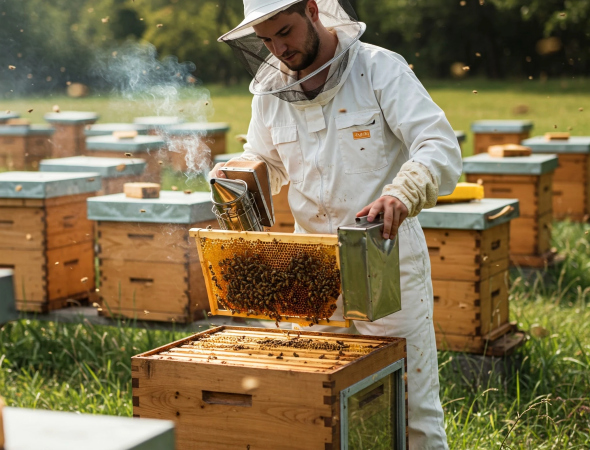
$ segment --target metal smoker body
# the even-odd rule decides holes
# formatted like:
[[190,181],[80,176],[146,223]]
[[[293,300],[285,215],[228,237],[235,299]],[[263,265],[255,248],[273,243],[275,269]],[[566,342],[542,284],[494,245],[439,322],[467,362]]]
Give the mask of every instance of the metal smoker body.
[[368,222],[367,217],[357,218],[354,224],[338,228],[341,280],[344,311],[344,318],[352,320],[374,321],[401,310],[400,272],[399,259],[399,243],[398,238],[385,240],[382,236],[383,218],[381,213],[373,222]]
[[246,182],[242,180],[231,180],[216,178],[210,180],[213,206],[212,210],[215,214],[221,228],[225,230],[244,231],[263,231],[263,227],[257,206],[252,194],[248,190]]

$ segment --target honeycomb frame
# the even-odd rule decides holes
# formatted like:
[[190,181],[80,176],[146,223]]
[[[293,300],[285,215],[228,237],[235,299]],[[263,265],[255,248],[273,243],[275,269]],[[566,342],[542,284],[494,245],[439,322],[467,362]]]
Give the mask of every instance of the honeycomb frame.
[[[218,264],[228,258],[245,257],[249,255],[262,255],[263,260],[277,270],[285,270],[290,261],[302,255],[309,257],[317,258],[316,263],[321,260],[326,264],[326,257],[329,262],[329,266],[338,271],[338,280],[340,267],[339,250],[337,235],[300,234],[269,232],[260,232],[200,229],[196,228],[190,230],[190,235],[195,238],[205,282],[209,302],[212,315],[219,315],[268,320],[274,320],[268,313],[259,314],[248,311],[232,310],[219,303],[228,291],[224,289],[225,283],[214,269],[222,267]],[[309,315],[305,316],[281,312],[279,321],[295,323],[305,327],[313,324],[346,327],[350,326],[350,320],[332,320],[327,317],[310,319]],[[338,296],[327,300],[325,304],[335,306]],[[280,258],[276,258],[278,252],[282,254]],[[341,284],[338,288],[341,294]]]

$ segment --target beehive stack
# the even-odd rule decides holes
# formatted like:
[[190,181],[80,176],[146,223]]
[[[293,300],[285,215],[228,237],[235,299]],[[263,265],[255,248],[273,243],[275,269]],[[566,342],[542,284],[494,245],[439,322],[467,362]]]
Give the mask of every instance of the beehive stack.
[[523,145],[531,147],[534,153],[540,154],[551,153],[557,153],[559,161],[559,166],[555,171],[553,183],[553,213],[555,218],[561,220],[567,218],[578,222],[587,221],[590,216],[590,137],[565,137],[561,139],[553,139],[549,137],[538,136],[524,141]]
[[24,123],[17,123],[11,124],[9,120],[7,125],[0,125],[0,166],[9,170],[38,170],[40,160],[51,156],[52,152],[52,148],[50,140],[54,130],[48,127],[31,125]]
[[140,125],[148,128],[148,134],[153,135],[160,135],[168,130],[172,126],[178,125],[184,123],[184,121],[182,118],[174,116],[145,116],[141,117],[134,118],[134,124]]
[[17,316],[14,294],[15,289],[14,286],[14,271],[11,269],[4,269],[0,268],[0,326],[12,320],[16,320]]
[[341,291],[337,237],[330,235],[290,235],[270,233],[240,232],[201,229],[190,231],[196,239],[210,302],[212,314],[288,321],[303,324],[337,324],[330,320],[336,308],[336,301]]
[[519,343],[522,336],[505,336],[514,329],[509,323],[508,291],[509,287],[509,257],[510,225],[519,216],[519,202],[515,200],[484,199],[477,201],[443,204],[422,211],[418,217],[424,231],[430,258],[434,298],[434,322],[438,348],[451,350],[493,355],[502,355],[510,351]]
[[101,188],[100,175],[93,173],[62,173],[6,172],[0,174],[0,267],[14,268],[15,295],[18,310],[43,312],[63,307],[73,300],[87,298],[90,292],[94,290],[94,271],[93,224],[85,217],[86,200]]
[[84,131],[86,126],[95,123],[99,117],[96,113],[90,112],[64,111],[60,112],[49,113],[44,116],[45,120],[51,124],[55,129],[52,139],[53,148],[52,151],[52,157],[56,158],[61,157],[79,156],[85,154],[85,138]]
[[101,136],[90,137],[86,139],[86,156],[114,158],[112,157],[140,158],[146,162],[146,167],[141,181],[160,183],[161,168],[167,160],[168,154],[164,140],[155,136],[146,136],[140,135],[130,138],[120,138],[115,135],[105,135]]
[[510,255],[512,263],[519,266],[542,268],[553,260],[554,254],[551,250],[552,198],[552,186],[553,174],[558,163],[556,155],[533,155],[526,157],[495,158],[487,154],[481,154],[463,159],[463,170],[469,183],[483,182],[486,198],[511,198],[520,200],[520,217],[512,221],[510,231]]
[[533,127],[533,122],[524,120],[482,120],[472,122],[471,129],[474,134],[474,154],[486,153],[489,147],[494,145],[513,144],[520,144],[523,140],[528,138]]
[[[206,448],[211,450],[233,448],[266,448],[325,450],[343,448],[373,448],[402,449],[406,443],[406,407],[404,378],[406,353],[405,339],[303,332],[290,332],[249,328],[219,327],[133,357],[131,362],[133,393],[134,416],[170,419],[176,422],[177,448]],[[378,438],[382,439],[378,447],[375,443]]]
[[217,226],[208,192],[187,194],[183,192],[161,191],[158,198],[131,198],[123,194],[96,197],[88,201],[88,218],[97,222],[100,268],[102,315],[138,318],[142,320],[188,322],[201,318],[204,310],[208,309],[208,300],[197,250],[189,235],[189,227]]
[[[275,225],[269,229],[273,232],[294,233],[295,221],[289,205],[288,198],[289,185],[285,186],[283,186],[279,194],[273,196],[273,204],[275,216]],[[236,153],[234,154],[224,154],[215,156],[213,164],[224,163],[235,157],[242,155],[242,153]]]
[[146,166],[144,159],[96,157],[78,156],[76,157],[50,159],[41,161],[40,166],[40,172],[95,172],[100,174],[102,182],[102,188],[96,195],[108,195],[123,192],[123,187],[125,183],[135,182],[140,181],[144,173]]
[[97,124],[87,125],[84,130],[85,137],[103,136],[114,135],[112,134],[118,132],[135,131],[139,135],[144,135],[148,134],[149,127],[140,124],[128,123],[101,123]]
[[189,161],[193,161],[193,165],[198,165],[203,158],[207,158],[207,162],[213,161],[216,156],[225,154],[227,145],[226,142],[226,135],[230,128],[227,123],[185,123],[174,125],[167,128],[164,133],[169,140],[172,167],[176,170],[185,172],[190,168],[187,164],[187,153]]

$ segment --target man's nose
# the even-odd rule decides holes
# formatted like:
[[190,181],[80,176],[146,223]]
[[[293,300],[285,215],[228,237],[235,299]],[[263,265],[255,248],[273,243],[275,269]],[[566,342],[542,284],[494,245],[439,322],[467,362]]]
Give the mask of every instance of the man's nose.
[[286,53],[288,47],[286,46],[284,42],[280,41],[276,41],[274,44],[275,50],[275,54],[279,56],[281,56]]

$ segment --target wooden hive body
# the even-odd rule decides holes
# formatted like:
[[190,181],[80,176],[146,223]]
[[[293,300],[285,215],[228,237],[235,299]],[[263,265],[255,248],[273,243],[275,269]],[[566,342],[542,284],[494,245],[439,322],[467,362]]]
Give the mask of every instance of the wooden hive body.
[[[529,157],[494,158],[483,158],[489,155],[477,155],[476,157],[466,158],[464,171],[468,182],[483,182],[486,198],[514,198],[520,201],[520,217],[512,221],[511,225],[510,254],[512,264],[527,267],[542,267],[553,260],[554,255],[551,251],[551,225],[553,218],[552,196],[554,171],[557,164],[557,158],[551,155],[543,156],[552,165],[539,165],[540,170],[535,173],[503,173],[503,168],[499,166],[507,161],[513,162],[517,165],[526,160],[536,161],[540,155],[533,155]],[[478,170],[490,164],[490,169]],[[499,163],[495,163],[491,160],[503,160]],[[482,161],[477,161],[480,156]]]
[[144,176],[146,165],[144,159],[120,158],[96,157],[79,156],[67,158],[57,158],[41,161],[39,169],[43,172],[96,172],[101,174],[102,188],[97,194],[98,196],[114,194],[123,192],[124,184],[141,181]]
[[[143,199],[127,198],[122,194],[112,196],[98,197],[88,204],[90,218],[97,221],[97,231],[99,250],[101,315],[115,316],[154,321],[170,321],[188,323],[203,317],[203,311],[210,309],[198,254],[194,241],[189,236],[189,228],[194,227],[217,226],[217,221],[213,219],[208,194],[198,193],[187,195],[181,192],[160,191],[160,199]],[[173,202],[178,202],[189,212],[185,216],[182,211],[176,216],[172,212]],[[111,214],[119,207],[121,212],[115,217]],[[198,210],[196,214],[191,213],[190,208]],[[112,202],[113,197],[120,202]]]
[[[93,177],[89,179],[89,188],[95,191],[69,195],[61,195],[48,198],[27,198],[26,194],[0,198],[0,266],[14,269],[15,296],[18,309],[22,311],[43,312],[63,307],[73,300],[88,298],[89,292],[94,291],[94,260],[93,223],[86,218],[85,210],[87,198],[92,197],[100,187],[100,176]],[[48,174],[24,172],[40,178]],[[25,183],[11,182],[19,186],[25,186]],[[22,172],[8,172],[5,174],[19,174]],[[76,174],[72,177],[90,174]],[[0,185],[4,184],[0,176]],[[22,187],[22,191],[26,191],[26,187]],[[67,176],[72,174],[60,174]]]
[[166,164],[169,158],[165,142],[161,139],[155,136],[151,136],[139,135],[131,139],[119,139],[112,135],[105,135],[103,136],[96,136],[87,138],[85,156],[95,157],[116,158],[125,158],[142,159],[146,162],[146,166],[140,180],[148,182],[159,183],[161,178],[161,167]]
[[573,221],[580,222],[587,221],[590,216],[590,137],[575,136],[564,140],[548,140],[541,136],[537,136],[526,140],[522,143],[531,147],[534,153],[556,153],[559,160],[559,165],[555,171],[553,181],[553,215],[555,219],[562,220],[568,218]]
[[495,121],[483,120],[474,122],[471,127],[474,135],[474,154],[487,153],[488,147],[495,145],[514,144],[519,144],[530,136],[530,131],[533,127],[532,122],[528,121],[514,120],[499,120]]
[[[430,258],[434,300],[434,323],[438,349],[443,349],[476,353],[501,354],[509,350],[505,345],[489,345],[513,330],[509,322],[509,248],[511,223],[518,217],[518,202],[511,200],[485,200],[479,202],[442,205],[422,212],[419,216],[425,235]],[[481,216],[481,224],[476,224],[476,220],[464,219],[466,215]],[[494,216],[503,212],[505,214],[494,220]]]
[[[131,362],[133,393],[134,417],[175,420],[177,449],[188,450],[205,448],[210,450],[231,448],[335,450],[341,448],[341,434],[340,393],[360,381],[397,362],[405,368],[405,339],[322,333],[301,332],[231,327],[219,327],[134,357]],[[406,441],[406,415],[403,411],[394,420],[403,430],[398,436],[402,441]],[[221,339],[214,345],[199,343],[208,339]],[[369,392],[365,402],[370,409],[373,398]],[[403,395],[399,399],[403,406],[408,399]],[[403,446],[390,446],[396,449]]]
[[50,140],[53,130],[49,128],[38,127],[1,125],[0,138],[0,166],[10,170],[38,170],[40,160],[51,156],[52,150]]
[[95,123],[99,117],[97,114],[88,112],[64,111],[65,112],[45,114],[45,118],[55,129],[52,139],[53,148],[52,151],[52,157],[56,158],[63,157],[79,156],[85,154],[85,135],[84,131],[86,126]]

